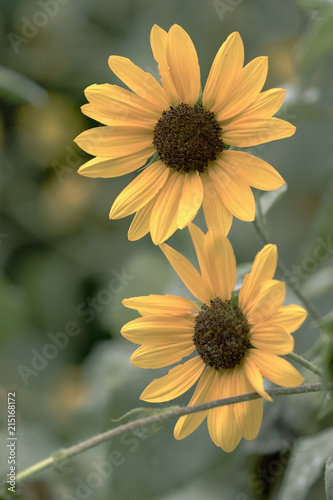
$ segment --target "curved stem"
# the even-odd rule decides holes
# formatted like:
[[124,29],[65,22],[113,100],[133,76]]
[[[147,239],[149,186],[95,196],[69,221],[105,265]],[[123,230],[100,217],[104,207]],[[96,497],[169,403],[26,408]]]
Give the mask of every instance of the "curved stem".
[[319,368],[312,364],[312,363],[301,356],[293,352],[285,356],[292,360],[298,363],[307,369],[320,376],[321,377],[323,377],[323,374]]
[[[298,286],[295,282],[292,275],[285,265],[279,257],[277,265],[277,268],[285,280],[302,302],[312,317],[316,321],[319,326],[322,321],[322,317],[320,313],[314,305],[303,292]],[[252,221],[254,226],[263,243],[267,244],[271,244],[270,238],[267,232],[264,228],[262,224],[256,220]]]
[[[53,465],[98,445],[124,433],[138,428],[154,424],[163,421],[221,406],[229,405],[261,398],[258,393],[253,392],[247,394],[208,402],[186,407],[180,407],[147,417],[135,420],[97,435],[82,442],[65,449],[61,449],[49,457],[27,468],[16,475],[16,481],[17,483]],[[333,383],[327,384],[318,383],[316,384],[304,385],[291,388],[279,388],[267,390],[267,393],[272,396],[277,396],[298,394],[330,390],[333,390]]]

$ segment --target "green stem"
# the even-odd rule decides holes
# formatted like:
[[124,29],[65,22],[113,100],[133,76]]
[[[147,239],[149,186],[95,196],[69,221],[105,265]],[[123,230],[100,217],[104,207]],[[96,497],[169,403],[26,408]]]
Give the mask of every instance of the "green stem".
[[[198,412],[207,410],[221,406],[229,405],[252,400],[262,397],[258,393],[253,392],[247,394],[208,402],[186,407],[180,407],[147,417],[135,420],[97,435],[82,442],[65,449],[61,449],[49,457],[29,467],[16,475],[16,482],[18,483],[37,473],[50,467],[51,466],[107,441],[126,432],[145,426],[151,425],[159,422]],[[315,384],[305,385],[292,388],[279,388],[267,390],[267,393],[272,396],[279,396],[333,390],[333,383],[326,384],[320,383]]]
[[21,472],[16,475],[16,482],[19,482],[39,472],[40,471],[50,467],[51,466],[56,462],[55,458],[56,452],[55,454],[25,469]]
[[[319,327],[322,321],[322,317],[320,313],[314,305],[303,292],[298,286],[295,282],[292,275],[279,257],[277,265],[277,268],[285,280],[302,302],[307,310],[315,321],[316,321]],[[253,223],[254,226],[263,243],[267,244],[271,244],[270,238],[267,231],[264,228],[260,221],[254,220]],[[257,218],[260,219],[260,216]],[[260,206],[260,202],[258,205]]]
[[285,356],[292,360],[298,363],[307,369],[320,376],[321,377],[323,377],[323,374],[319,368],[312,364],[312,363],[301,356],[293,352]]

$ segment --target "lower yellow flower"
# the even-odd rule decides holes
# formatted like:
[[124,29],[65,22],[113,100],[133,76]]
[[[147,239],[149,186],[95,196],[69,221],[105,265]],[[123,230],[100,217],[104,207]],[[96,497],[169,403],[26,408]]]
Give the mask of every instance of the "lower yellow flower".
[[[285,295],[285,283],[273,279],[277,262],[277,250],[275,245],[266,245],[256,256],[250,273],[245,276],[238,298],[233,295],[236,278],[236,266],[235,257],[230,243],[219,229],[210,229],[206,235],[192,223],[189,228],[200,266],[201,275],[187,259],[166,244],[159,245],[170,263],[193,295],[203,304],[199,307],[189,299],[170,295],[154,295],[125,299],[122,303],[129,308],[135,309],[143,316],[124,325],[121,332],[124,337],[141,346],[132,354],[131,361],[134,365],[145,368],[160,368],[177,363],[183,358],[195,354],[182,364],[171,368],[168,374],[151,382],[140,396],[142,400],[150,402],[165,402],[181,396],[198,381],[189,405],[240,395],[255,391],[268,401],[272,400],[264,388],[263,377],[282,386],[297,386],[305,380],[289,362],[279,357],[293,351],[294,340],[291,335],[305,320],[307,313],[303,308],[297,305],[282,306]],[[210,435],[213,442],[227,452],[234,450],[242,437],[249,440],[257,436],[262,421],[263,403],[262,398],[252,401],[221,407],[184,416],[179,419],[175,427],[174,434],[176,439],[183,439],[193,432],[206,417]]]

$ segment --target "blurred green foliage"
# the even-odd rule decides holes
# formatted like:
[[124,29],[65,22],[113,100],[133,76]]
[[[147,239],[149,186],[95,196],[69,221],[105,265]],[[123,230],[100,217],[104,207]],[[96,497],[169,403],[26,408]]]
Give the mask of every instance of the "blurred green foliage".
[[[269,77],[265,88],[282,86],[287,89],[287,100],[278,115],[298,126],[296,136],[249,150],[274,165],[287,181],[289,189],[268,214],[269,230],[289,270],[325,316],[332,309],[333,283],[332,237],[333,190],[332,159],[333,10],[332,1],[286,0],[227,0],[223,1],[101,0],[48,0],[28,1],[1,2],[0,33],[0,146],[1,164],[0,177],[1,203],[0,254],[2,269],[0,280],[1,407],[5,409],[7,391],[16,391],[20,470],[51,453],[111,427],[112,421],[139,405],[139,395],[152,378],[166,371],[140,370],[128,362],[134,347],[120,336],[120,327],[136,315],[121,305],[122,298],[153,293],[188,294],[148,235],[136,243],[127,242],[128,219],[109,222],[108,212],[113,200],[131,177],[107,180],[81,178],[75,171],[89,157],[74,145],[73,137],[96,123],[80,114],[80,106],[85,103],[83,88],[94,83],[120,83],[107,67],[108,55],[124,55],[155,75],[157,69],[149,47],[149,33],[154,22],[166,29],[176,22],[190,33],[198,52],[204,82],[217,49],[232,31],[239,30],[245,43],[246,62],[259,55],[269,55]],[[289,491],[295,475],[305,478],[297,499],[325,499],[324,466],[329,450],[318,441],[332,432],[331,410],[318,417],[326,398],[322,395],[299,395],[265,404],[263,425],[257,440],[242,443],[233,454],[225,454],[210,441],[205,424],[181,443],[174,440],[170,421],[154,434],[128,435],[79,456],[53,470],[39,475],[23,485],[21,495],[24,500],[79,498],[131,500],[195,500],[200,498],[249,500],[282,499],[296,499]],[[246,270],[261,245],[251,224],[235,221],[230,236],[239,264]],[[331,336],[321,349],[320,333],[310,318],[296,335],[296,352],[305,353],[317,343],[317,364],[333,363]],[[186,229],[175,234],[169,242],[192,259],[195,255]],[[298,460],[298,444],[317,443],[317,461],[311,477],[300,472],[301,460],[309,466],[314,458],[314,446]],[[6,446],[0,446],[1,472],[7,473]],[[326,467],[327,484],[332,484],[332,454]],[[3,442],[6,437],[6,415],[1,412]],[[187,394],[174,404],[188,404]],[[289,290],[287,302],[298,301]],[[201,213],[196,220],[203,227]]]

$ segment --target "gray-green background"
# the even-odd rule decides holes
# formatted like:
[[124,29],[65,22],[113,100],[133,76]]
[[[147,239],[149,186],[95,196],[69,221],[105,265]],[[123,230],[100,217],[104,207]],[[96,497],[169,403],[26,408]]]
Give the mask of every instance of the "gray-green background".
[[[109,222],[108,213],[113,200],[134,176],[96,180],[81,177],[75,172],[89,157],[72,142],[76,134],[97,124],[80,113],[80,106],[85,103],[84,88],[93,83],[120,83],[108,68],[107,61],[110,54],[126,56],[153,75],[158,71],[149,46],[149,33],[154,22],[166,29],[177,22],[191,35],[198,52],[203,84],[218,48],[232,31],[239,30],[245,45],[246,62],[260,55],[269,55],[269,72],[265,89],[280,86],[287,89],[287,99],[278,115],[298,126],[295,136],[249,150],[272,164],[288,182],[288,190],[268,214],[270,234],[295,281],[304,288],[324,316],[332,307],[332,228],[333,198],[332,159],[333,9],[331,1],[257,0],[204,1],[200,0],[99,0],[1,1],[0,28],[0,150],[1,158],[0,183],[1,197],[0,257],[2,266],[0,278],[0,392],[2,431],[0,471],[7,474],[6,425],[7,391],[17,391],[18,463],[20,470],[55,451],[110,428],[113,420],[136,406],[151,406],[137,399],[150,380],[166,371],[143,370],[130,365],[129,358],[135,347],[120,336],[120,327],[136,315],[121,305],[122,298],[153,293],[188,294],[158,248],[152,245],[149,235],[136,243],[126,240],[130,218]],[[256,441],[244,442],[230,455],[215,447],[209,438],[205,423],[192,435],[180,443],[173,438],[171,421],[153,434],[128,435],[79,456],[60,467],[36,476],[23,486],[22,497],[27,500],[47,499],[188,500],[206,498],[210,500],[325,499],[324,464],[332,441],[332,413],[320,414],[325,399],[318,395],[300,395],[265,404],[263,425]],[[235,221],[229,235],[239,264],[250,262],[262,246],[251,223]],[[319,331],[310,318],[295,335],[297,353],[307,353],[319,338]],[[187,230],[177,232],[168,242],[194,260],[194,253]],[[305,446],[304,460],[295,471],[285,473],[288,460],[297,455],[295,445]],[[188,404],[190,393],[174,403]],[[288,291],[287,302],[298,300]],[[318,380],[306,372],[306,381]],[[200,213],[197,222],[204,228]]]

